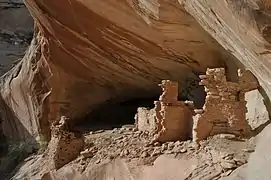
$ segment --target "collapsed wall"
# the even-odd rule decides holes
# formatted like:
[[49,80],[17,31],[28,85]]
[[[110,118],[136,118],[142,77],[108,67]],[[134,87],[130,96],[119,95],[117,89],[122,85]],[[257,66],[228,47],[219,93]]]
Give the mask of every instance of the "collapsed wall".
[[141,131],[147,132],[151,134],[154,134],[157,128],[157,124],[155,118],[156,114],[155,109],[150,109],[143,107],[139,107],[138,109],[137,107],[137,112],[135,116],[135,124],[137,129]]
[[155,108],[149,109],[141,107],[138,108],[135,121],[138,130],[141,131],[147,132],[154,137],[153,141],[163,142],[183,140],[186,140],[192,137],[192,117],[193,113],[194,103],[190,101],[178,101],[179,93],[179,83],[168,80],[163,80],[161,84],[158,85],[162,88],[162,93],[158,101],[154,101]]

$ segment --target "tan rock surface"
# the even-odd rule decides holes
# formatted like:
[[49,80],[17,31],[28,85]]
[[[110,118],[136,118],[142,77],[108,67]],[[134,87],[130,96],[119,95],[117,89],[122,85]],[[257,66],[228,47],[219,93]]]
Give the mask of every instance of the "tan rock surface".
[[[115,100],[124,101],[131,98],[139,97],[144,98],[158,93],[157,83],[162,79],[171,79],[182,83],[182,87],[190,91],[189,81],[196,81],[199,73],[205,72],[206,68],[223,67],[227,64],[227,72],[233,72],[237,69],[235,63],[242,67],[248,68],[258,79],[261,85],[260,90],[266,101],[266,106],[270,108],[269,99],[271,95],[270,76],[270,17],[269,13],[270,1],[266,0],[242,0],[238,1],[230,0],[225,1],[217,0],[163,0],[150,2],[146,0],[128,0],[108,1],[66,0],[62,1],[48,0],[44,1],[34,0],[25,0],[36,22],[34,40],[22,62],[1,78],[1,96],[0,103],[2,126],[5,135],[12,139],[50,140],[50,125],[64,115],[68,117],[73,122],[87,114],[96,106],[108,100]],[[211,143],[199,157],[208,156],[206,163],[201,163],[187,178],[211,179],[220,178],[221,172],[225,175],[229,175],[232,169],[225,171],[220,167],[221,163],[217,161],[213,162],[214,155],[210,150],[214,145],[231,145],[236,148],[240,142],[231,142],[218,140]],[[48,163],[40,156],[38,167],[33,161],[22,168],[17,179],[30,168],[32,175],[39,177],[48,170],[39,171],[41,166]],[[260,152],[258,156],[264,157],[259,164],[268,168],[265,156]],[[115,170],[119,171],[122,167],[113,168],[109,165],[107,170],[114,175]],[[151,155],[161,153],[159,149],[154,148]],[[235,73],[229,73],[229,78],[236,78]],[[168,147],[176,149],[173,141]],[[259,148],[263,147],[269,143],[264,142]],[[130,151],[125,151],[125,155],[131,155]],[[105,172],[103,168],[97,175]],[[221,147],[216,151],[221,152]]]
[[245,98],[247,102],[247,109],[246,118],[252,128],[252,129],[256,129],[263,125],[269,121],[269,114],[267,108],[265,104],[266,103],[263,97],[259,91],[258,90],[254,90],[249,92],[248,91],[245,95]]
[[210,38],[192,17],[187,14],[177,1],[156,1],[152,4],[148,4],[147,1],[129,1],[123,0],[114,2],[102,1],[80,1],[72,0],[60,2],[52,0],[45,1],[27,0],[25,2],[36,22],[36,39],[22,62],[18,66],[2,79],[5,79],[1,86],[2,95],[5,105],[12,113],[3,112],[4,126],[6,130],[5,134],[10,137],[17,138],[43,135],[42,139],[49,139],[49,124],[64,114],[72,120],[80,118],[90,112],[92,107],[111,98],[125,100],[137,97],[143,98],[158,93],[157,83],[162,79],[170,79],[182,82],[184,88],[187,87],[186,79],[197,79],[195,72],[204,72],[207,67],[224,67],[223,56],[219,45]]
[[[112,97],[126,99],[134,97],[136,92],[146,91],[150,93],[157,92],[156,83],[163,78],[177,79],[182,82],[188,77],[196,78],[192,72],[202,72],[208,67],[220,66],[224,64],[220,61],[228,58],[218,44],[213,41],[208,34],[203,31],[200,25],[228,50],[242,63],[254,73],[259,80],[267,95],[269,95],[268,44],[268,17],[266,13],[269,7],[269,1],[250,1],[251,3],[238,4],[233,1],[223,1],[222,5],[219,1],[159,1],[149,4],[144,1],[123,1],[112,3],[97,1],[66,1],[60,4],[51,0],[42,2],[33,0],[25,0],[36,22],[36,42],[31,46],[31,50],[21,63],[8,74],[2,78],[2,93],[4,110],[2,114],[5,133],[8,137],[17,138],[43,135],[45,139],[49,139],[49,124],[62,115],[66,115],[72,119],[84,116],[94,105],[104,102]],[[148,93],[136,93],[137,96],[148,96]],[[244,12],[238,14],[236,8],[242,8]],[[122,4],[122,9],[117,8]],[[55,16],[56,12],[61,15]],[[229,66],[234,63],[227,63]],[[233,22],[238,22],[238,26]],[[192,15],[187,14],[185,10]]]
[[270,0],[253,0],[247,1],[243,0],[239,1],[229,0],[230,1],[210,0],[196,0],[184,1],[180,0],[187,12],[189,12],[200,24],[214,38],[228,51],[234,56],[236,57],[241,64],[239,65],[247,68],[256,76],[265,92],[265,96],[271,97],[270,74],[270,38],[269,40],[270,33],[266,33],[262,30],[270,28]]
[[[180,141],[164,143],[160,143],[153,145],[147,145],[151,137],[138,131],[132,132],[128,130],[120,131],[121,128],[116,131],[108,130],[98,133],[85,135],[86,144],[86,148],[92,151],[93,155],[88,157],[81,156],[57,170],[50,171],[50,166],[46,156],[40,156],[34,155],[32,158],[21,164],[12,179],[26,179],[30,177],[33,179],[47,178],[51,174],[52,179],[103,179],[107,180],[113,178],[117,179],[152,180],[165,180],[169,178],[172,180],[179,180],[186,179],[190,180],[197,179],[212,179],[230,175],[233,170],[247,162],[250,152],[246,151],[242,151],[242,149],[254,149],[254,144],[253,140],[238,141],[223,139],[217,135],[201,142],[201,146],[197,146],[191,141]],[[143,153],[148,155],[142,157]]]

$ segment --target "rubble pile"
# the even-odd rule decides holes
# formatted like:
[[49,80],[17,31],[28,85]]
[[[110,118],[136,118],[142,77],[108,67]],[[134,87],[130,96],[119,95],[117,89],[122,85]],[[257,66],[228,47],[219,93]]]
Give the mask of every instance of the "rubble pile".
[[[163,92],[158,101],[154,102],[156,108],[150,109],[140,107],[137,111],[134,125],[128,125],[110,130],[105,130],[101,129],[81,136],[85,137],[76,137],[74,133],[70,132],[67,123],[67,118],[61,117],[59,123],[53,125],[52,130],[52,137],[48,146],[47,155],[52,165],[50,169],[58,169],[71,162],[79,164],[78,171],[83,172],[89,164],[96,165],[110,161],[119,157],[125,159],[129,162],[135,160],[139,163],[148,164],[152,164],[158,156],[165,154],[179,156],[183,154],[186,156],[199,156],[202,162],[210,161],[211,167],[207,163],[203,173],[200,165],[192,172],[191,177],[198,176],[199,172],[202,176],[227,176],[236,168],[245,163],[246,157],[242,157],[242,161],[235,160],[233,155],[221,158],[215,159],[215,156],[222,156],[215,154],[205,158],[206,154],[210,154],[220,152],[221,149],[215,150],[207,149],[211,146],[205,144],[209,142],[204,140],[209,137],[221,134],[212,139],[220,139],[217,143],[221,141],[229,141],[237,136],[243,137],[252,131],[245,117],[246,109],[245,92],[255,89],[258,85],[256,80],[252,74],[248,71],[238,71],[239,78],[237,82],[228,82],[223,68],[208,69],[205,75],[200,76],[201,81],[200,84],[204,85],[207,94],[205,104],[203,109],[195,109],[192,101],[178,101],[178,83],[167,80],[163,80],[161,86]],[[207,174],[214,171],[214,174]],[[225,136],[227,140],[222,140]]]
[[[151,134],[141,131],[137,131],[135,127],[133,131],[129,129],[125,128],[116,128],[111,132],[99,132],[96,134],[86,135],[85,150],[80,153],[85,158],[91,158],[95,156],[101,159],[114,158],[119,156],[124,157],[131,159],[136,158],[154,157],[158,155],[165,154],[178,153],[182,153],[187,152],[187,148],[193,146],[193,142],[189,140],[187,141],[171,141],[163,143],[155,142],[157,143],[151,143],[152,138]],[[194,147],[189,149],[195,149]]]
[[[93,132],[85,135],[85,149],[81,152],[81,156],[72,163],[78,165],[79,163],[78,172],[84,172],[88,166],[98,166],[111,161],[120,157],[128,163],[135,164],[137,168],[142,165],[152,165],[157,158],[164,155],[175,157],[176,159],[184,157],[189,158],[196,158],[198,161],[193,172],[189,175],[190,179],[208,179],[225,177],[231,174],[233,170],[246,163],[250,153],[249,149],[253,148],[249,141],[236,141],[234,146],[229,142],[234,142],[225,135],[216,135],[206,140],[201,141],[199,145],[191,140],[181,141],[158,142],[150,143],[152,139],[152,134],[145,131],[138,131],[136,127],[132,127],[128,128],[124,127],[121,128],[116,128],[113,130],[109,130]],[[243,151],[239,149],[244,149]]]

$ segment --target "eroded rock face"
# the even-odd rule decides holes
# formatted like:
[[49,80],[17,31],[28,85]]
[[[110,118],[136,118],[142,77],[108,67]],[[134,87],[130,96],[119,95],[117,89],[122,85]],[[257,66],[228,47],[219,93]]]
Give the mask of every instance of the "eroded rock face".
[[[270,0],[252,0],[248,1],[242,0],[238,1],[230,0],[229,1],[211,0],[206,1],[204,0],[192,0],[190,1],[182,1],[183,5],[187,12],[193,16],[209,34],[210,34],[228,51],[237,58],[241,65],[250,70],[257,78],[261,86],[265,92],[265,99],[269,100],[271,95],[270,74],[270,43],[268,30],[270,25]],[[267,104],[270,109],[270,101]]]
[[[1,77],[4,74],[23,58],[25,52],[32,38],[33,32],[33,19],[30,15],[22,0],[6,0],[4,1],[0,1],[0,73]],[[2,128],[0,128],[0,136],[2,135]],[[5,111],[2,106],[1,107],[1,111]],[[3,129],[7,128],[7,126],[3,125]],[[9,127],[10,132],[13,127]],[[0,119],[0,127],[2,122]],[[3,123],[8,123],[7,121]],[[4,130],[5,132],[8,130]],[[17,130],[20,131],[22,130]]]
[[255,130],[265,124],[268,123],[269,119],[269,114],[267,108],[265,104],[265,100],[259,91],[260,90],[252,90],[254,91],[247,92],[245,95],[245,99],[247,102],[247,109],[246,118],[250,125],[253,130]]
[[60,2],[52,0],[43,1],[33,0],[25,0],[26,4],[34,18],[36,24],[35,37],[29,51],[21,63],[2,79],[1,92],[3,99],[4,108],[10,110],[10,113],[3,111],[3,115],[6,136],[16,139],[33,137],[37,139],[50,139],[50,124],[64,115],[70,119],[72,123],[90,112],[92,108],[108,100],[123,101],[133,98],[142,98],[158,94],[159,90],[156,84],[162,79],[171,79],[180,82],[183,88],[191,87],[193,92],[193,85],[189,86],[189,81],[198,79],[197,74],[205,71],[207,67],[225,67],[224,56],[219,45],[207,34],[191,16],[186,13],[181,5],[176,1],[155,1],[151,4],[146,1],[122,0],[114,2],[102,1],[77,1],[73,0]]
[[[180,81],[184,89],[188,87],[187,79],[196,80],[198,73],[204,72],[207,67],[221,67],[235,63],[225,63],[228,59],[227,52],[222,49],[201,27],[206,30],[234,56],[254,73],[259,80],[267,95],[270,95],[268,60],[269,53],[268,46],[268,2],[252,1],[248,3],[238,4],[233,1],[225,1],[223,5],[218,1],[167,1],[163,0],[150,3],[146,1],[124,0],[116,2],[86,1],[66,1],[61,3],[51,0],[42,2],[34,0],[26,0],[25,2],[36,22],[35,38],[29,51],[22,62],[2,78],[1,89],[3,109],[2,114],[4,134],[13,139],[31,138],[38,139],[50,139],[50,124],[63,115],[69,117],[72,123],[89,112],[94,107],[101,103],[111,99],[124,101],[131,98],[138,97],[142,98],[158,92],[156,85],[161,79],[170,79]],[[243,14],[237,13],[238,7],[245,10]],[[237,20],[240,26],[235,26]]]

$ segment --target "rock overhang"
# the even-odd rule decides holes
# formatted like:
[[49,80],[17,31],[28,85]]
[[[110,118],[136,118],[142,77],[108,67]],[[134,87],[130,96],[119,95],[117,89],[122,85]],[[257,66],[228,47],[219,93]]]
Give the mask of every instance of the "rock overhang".
[[[18,73],[19,78],[11,80],[12,87],[3,94],[3,98],[10,108],[17,112],[11,118],[18,117],[29,133],[33,134],[33,125],[35,130],[35,136],[41,132],[49,138],[49,124],[58,120],[62,116],[67,116],[72,121],[77,120],[89,113],[96,106],[109,100],[125,101],[134,98],[143,98],[159,93],[158,83],[163,79],[169,79],[180,82],[181,86],[196,94],[202,92],[192,82],[198,82],[198,74],[205,72],[206,68],[221,67],[226,67],[229,62],[229,56],[225,56],[225,52],[221,47],[198,23],[177,1],[155,1],[149,5],[146,1],[120,1],[116,2],[98,1],[84,1],[68,0],[61,3],[51,0],[46,1],[26,0],[25,2],[35,21],[35,41],[28,50],[32,52],[27,54],[22,63],[25,70],[11,71],[10,75]],[[28,92],[33,99],[19,97],[12,103],[10,97],[18,92],[19,85],[25,87],[20,93]],[[31,109],[28,114],[21,109]],[[11,85],[5,84],[6,88]],[[198,100],[203,98],[194,97]]]

